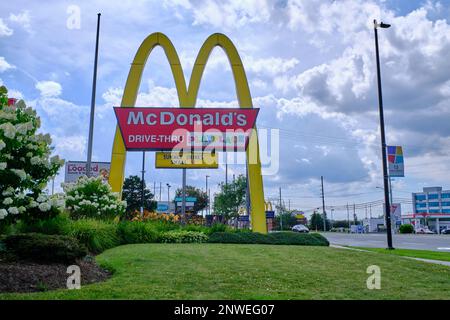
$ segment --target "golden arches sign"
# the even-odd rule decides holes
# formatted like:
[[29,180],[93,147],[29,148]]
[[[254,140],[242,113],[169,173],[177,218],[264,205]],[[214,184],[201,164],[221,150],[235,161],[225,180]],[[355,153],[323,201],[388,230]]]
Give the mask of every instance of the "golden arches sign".
[[[231,67],[235,83],[238,102],[241,108],[253,108],[252,101],[245,71],[242,62],[235,46],[227,36],[218,33],[210,35],[202,46],[195,61],[188,88],[187,89],[183,70],[177,52],[168,37],[161,33],[153,33],[142,42],[136,54],[130,69],[120,107],[134,107],[144,68],[148,58],[152,51],[157,45],[162,47],[169,62],[177,90],[180,108],[195,107],[199,88],[202,76],[211,51],[217,46],[221,47],[228,57]],[[265,211],[264,195],[259,152],[258,138],[255,130],[251,136],[247,152],[247,163],[250,193],[252,229],[256,232],[267,233]],[[109,182],[113,191],[121,193],[124,177],[126,154],[125,146],[119,129],[116,127],[114,142],[112,152]]]

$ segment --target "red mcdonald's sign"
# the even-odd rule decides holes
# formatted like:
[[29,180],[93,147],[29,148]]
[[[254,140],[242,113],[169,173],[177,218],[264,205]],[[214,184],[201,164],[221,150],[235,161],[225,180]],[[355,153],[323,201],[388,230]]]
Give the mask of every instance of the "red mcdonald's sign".
[[127,150],[146,150],[205,149],[244,151],[254,127],[259,109],[255,108],[242,109],[234,108],[168,108],[114,107],[115,112],[124,143]]

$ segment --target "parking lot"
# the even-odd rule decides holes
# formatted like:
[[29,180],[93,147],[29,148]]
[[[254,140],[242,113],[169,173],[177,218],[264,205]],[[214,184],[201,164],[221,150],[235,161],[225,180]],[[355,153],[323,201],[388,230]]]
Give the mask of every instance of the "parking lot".
[[[450,252],[450,235],[432,235],[410,234],[393,234],[393,246],[397,248],[425,250],[442,251]],[[376,248],[383,248],[387,246],[386,233],[360,234],[353,234],[326,232],[328,233],[321,233],[328,239],[331,244],[347,246],[369,247]]]

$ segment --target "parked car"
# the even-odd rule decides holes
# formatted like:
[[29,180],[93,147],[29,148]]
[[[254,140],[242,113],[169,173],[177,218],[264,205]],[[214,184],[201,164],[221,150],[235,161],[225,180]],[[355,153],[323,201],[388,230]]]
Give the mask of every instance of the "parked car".
[[309,233],[309,229],[305,226],[301,224],[300,224],[293,226],[291,229],[292,231],[302,233]]
[[427,228],[429,227],[422,227],[415,229],[415,233],[418,234],[433,234],[435,233]]
[[450,230],[448,227],[447,229],[443,229],[441,232],[441,234],[450,234]]

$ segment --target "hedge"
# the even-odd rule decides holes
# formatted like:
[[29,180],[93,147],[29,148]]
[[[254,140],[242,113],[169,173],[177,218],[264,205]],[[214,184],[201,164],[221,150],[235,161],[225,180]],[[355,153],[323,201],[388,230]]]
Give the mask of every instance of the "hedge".
[[284,245],[297,245],[320,246],[329,246],[328,240],[320,234],[310,233],[279,232],[271,233],[266,235],[258,233],[248,232],[230,233],[232,232],[216,232],[209,236],[208,242],[213,243],[224,243],[247,244],[261,244]]
[[199,232],[192,231],[174,230],[176,231],[171,231],[165,232],[160,235],[159,241],[163,243],[200,243],[205,242],[208,240],[208,236],[206,234]]
[[58,235],[50,235],[34,233],[29,233],[25,234],[8,235],[3,241],[8,251],[12,253],[17,257],[21,259],[43,262],[68,263],[73,263],[78,259],[86,256],[87,250],[85,246],[81,244],[73,237]]

